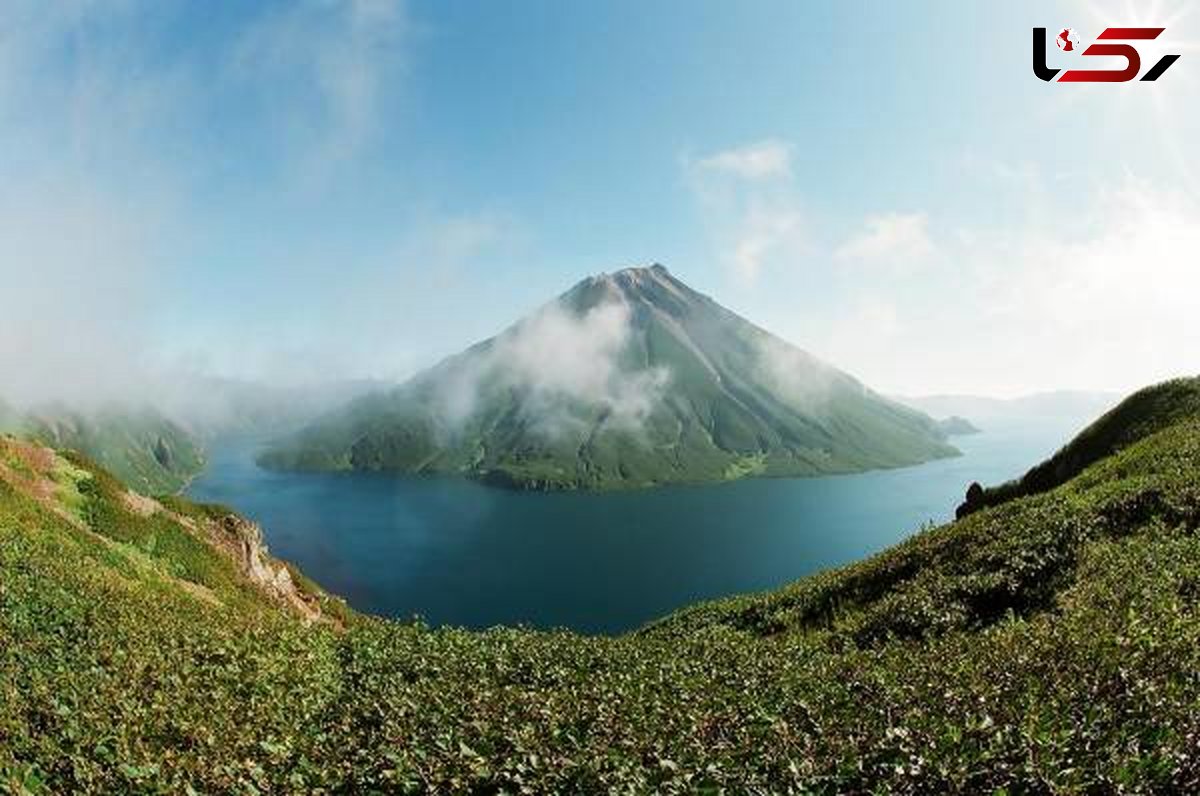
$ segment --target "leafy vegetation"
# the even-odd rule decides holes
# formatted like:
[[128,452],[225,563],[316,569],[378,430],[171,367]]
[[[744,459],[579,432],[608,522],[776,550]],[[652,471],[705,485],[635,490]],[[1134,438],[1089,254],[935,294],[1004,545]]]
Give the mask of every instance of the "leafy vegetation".
[[340,792],[600,792],[991,793],[1196,792],[1200,780],[1200,412],[1185,408],[1188,392],[1171,383],[1134,415],[1139,430],[1114,433],[1111,449],[1053,489],[1014,499],[940,527],[924,529],[899,546],[852,566],[819,574],[777,591],[701,604],[617,639],[504,627],[485,632],[430,628],[344,613],[344,624],[308,621],[242,583],[224,559],[170,538],[165,516],[140,516],[119,500],[118,484],[82,459],[26,464],[61,481],[58,493],[29,491],[30,477],[5,464],[0,490],[0,788],[15,792]]
[[962,516],[986,507],[999,505],[1016,498],[1045,492],[1063,484],[1083,471],[1086,467],[1131,443],[1182,419],[1200,414],[1200,378],[1180,378],[1142,389],[1135,393],[1104,414],[1049,459],[1033,467],[1022,477],[998,486],[968,494],[967,500],[959,507],[958,514]]
[[[504,486],[538,489],[599,489],[673,483],[721,481],[753,475],[813,475],[909,465],[957,453],[933,419],[871,392],[856,380],[776,338],[683,284],[660,265],[587,279],[530,318],[440,364],[393,391],[365,396],[277,444],[259,459],[267,467],[304,470],[391,470],[412,473],[461,474]],[[589,345],[567,346],[555,340],[576,323],[575,335],[617,335],[610,327],[594,333],[588,325],[616,302],[628,311],[627,324],[620,325],[620,350],[586,361]],[[560,368],[612,372],[621,389],[583,377],[588,386],[583,395],[571,394]],[[512,374],[520,369],[507,360],[517,350],[518,358],[539,356],[539,373],[552,372],[550,388]],[[543,347],[571,363],[541,363]],[[633,421],[617,409],[627,403],[638,407]],[[570,319],[544,329],[546,315]],[[447,417],[446,406],[459,408]]]

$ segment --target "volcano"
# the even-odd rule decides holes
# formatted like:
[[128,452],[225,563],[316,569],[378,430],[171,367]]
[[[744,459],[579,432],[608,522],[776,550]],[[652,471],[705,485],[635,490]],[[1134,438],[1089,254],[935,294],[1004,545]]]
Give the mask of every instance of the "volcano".
[[853,377],[760,328],[685,284],[659,264],[590,277],[502,332],[426,370],[400,386],[366,395],[265,449],[258,462],[272,469],[390,471],[414,474],[456,474],[520,489],[598,489],[723,481],[750,476],[807,476],[906,466],[957,454],[933,419],[878,394]]

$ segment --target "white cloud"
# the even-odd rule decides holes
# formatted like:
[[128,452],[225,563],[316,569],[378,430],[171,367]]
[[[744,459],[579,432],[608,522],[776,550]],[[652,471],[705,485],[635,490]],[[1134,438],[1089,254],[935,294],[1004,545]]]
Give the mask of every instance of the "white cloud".
[[318,169],[330,167],[357,155],[376,136],[383,100],[396,90],[396,81],[403,66],[403,46],[411,27],[402,0],[305,0],[280,6],[244,33],[234,59],[239,73],[247,80],[262,83],[270,112],[285,120],[293,143],[310,158],[308,167]]
[[[253,136],[262,123],[219,116],[261,88],[267,132],[294,145],[281,158],[314,176],[353,157],[382,136],[388,103],[403,68],[409,26],[402,4],[389,0],[309,0],[272,6],[201,49],[166,50],[181,13],[178,5],[129,0],[45,3],[34,0],[0,1],[0,213],[0,399],[24,404],[58,399],[77,404],[153,401],[197,376],[229,376],[301,384],[362,375],[407,376],[431,356],[461,346],[464,327],[481,337],[503,313],[482,322],[445,322],[455,312],[467,314],[452,297],[470,276],[489,287],[500,277],[477,278],[482,266],[513,255],[513,220],[501,213],[399,207],[382,233],[377,222],[356,246],[324,247],[329,225],[285,224],[265,235],[228,236],[231,210],[210,194],[246,158],[264,196],[294,186],[258,161],[264,153],[236,137],[216,145],[212,133]],[[223,259],[237,262],[243,243],[257,250],[256,275],[242,279]],[[272,270],[286,289],[262,290]]]
[[830,396],[836,373],[830,366],[803,350],[786,343],[776,337],[764,335],[756,342],[757,367],[761,375],[783,398],[808,411],[820,410]]
[[[146,21],[129,2],[99,8],[92,4],[11,2],[0,15],[0,174],[0,264],[0,398],[24,404],[60,399],[88,405],[119,399],[145,399],[149,391],[150,327],[159,308],[165,264],[173,261],[181,238],[176,175],[158,143],[164,119],[174,118],[190,95],[174,70],[143,68],[141,43]],[[95,40],[94,32],[128,25],[126,47],[104,46]]]
[[142,380],[145,351],[141,335],[153,308],[152,254],[157,248],[155,219],[150,208],[133,206],[108,194],[73,185],[43,185],[24,183],[20,192],[0,189],[0,292],[3,296],[0,320],[0,397],[22,405],[61,398],[90,404],[131,395],[131,386]]
[[791,147],[785,142],[770,139],[719,152],[694,160],[685,159],[683,163],[688,183],[706,218],[705,227],[711,231],[720,258],[740,285],[754,285],[771,266],[794,262],[807,248],[806,219],[791,173]]
[[1200,266],[1200,200],[1189,194],[1160,188],[1126,177],[1117,187],[1050,219],[1007,212],[1030,201],[1025,184],[994,200],[997,220],[980,221],[938,243],[939,257],[929,260],[919,279],[844,270],[844,289],[804,320],[808,343],[876,388],[904,393],[963,392],[1006,395],[1061,388],[1128,390],[1174,376],[1200,373]]
[[865,223],[865,229],[835,250],[834,257],[845,260],[866,260],[873,261],[886,260],[896,263],[910,263],[924,259],[934,252],[935,246],[928,233],[928,219],[926,213],[890,213],[869,217]]
[[990,274],[999,289],[989,308],[997,321],[1020,331],[1030,349],[1031,365],[1042,378],[1095,383],[1107,378],[1118,386],[1131,386],[1179,374],[1200,372],[1200,266],[1200,205],[1191,195],[1158,189],[1131,178],[1115,190],[1101,195],[1093,206],[1080,216],[1083,223],[1056,229],[1038,229],[1021,239],[1015,252],[1016,266],[1003,261],[991,263]]
[[[182,341],[178,333],[172,341],[193,358],[203,354],[213,372],[245,379],[263,379],[275,384],[310,384],[325,380],[363,377],[400,382],[444,356],[495,332],[512,315],[494,296],[507,288],[508,273],[526,262],[525,229],[519,219],[498,211],[450,214],[425,210],[396,218],[388,236],[337,257],[338,277],[330,279],[331,260],[325,250],[297,251],[289,262],[288,291],[230,294],[222,315],[204,318]],[[237,337],[226,334],[231,307],[242,326]]]
[[748,180],[758,180],[770,178],[787,177],[791,176],[791,146],[785,142],[775,139],[769,139],[714,153],[698,160],[695,165],[699,170],[725,174]]
[[583,428],[584,421],[576,412],[600,406],[607,410],[606,426],[635,433],[660,401],[670,378],[666,368],[625,368],[620,360],[629,343],[631,312],[627,304],[616,300],[600,304],[578,316],[553,302],[495,338],[491,348],[449,365],[438,388],[443,417],[454,427],[471,417],[485,393],[514,389],[523,392],[526,416],[538,430],[550,435]]
[[666,372],[661,369],[624,369],[619,358],[629,342],[631,312],[626,304],[614,301],[600,305],[577,317],[554,305],[545,308],[498,341],[495,353],[497,366],[509,382],[530,388],[537,402],[545,405],[533,413],[542,422],[554,422],[555,408],[564,400],[603,406],[609,411],[609,423],[617,427],[636,428],[657,402],[666,383]]
[[[1036,164],[1008,165],[971,157],[954,165],[985,190],[983,208],[938,207],[947,232],[937,235],[931,212],[889,209],[866,217],[847,239],[824,239],[814,221],[823,211],[790,180],[766,181],[721,180],[691,171],[706,226],[713,232],[716,253],[739,282],[754,288],[740,300],[747,314],[882,390],[904,393],[973,392],[1002,395],[1061,388],[1131,389],[1176,375],[1200,372],[1200,195],[1137,179],[1117,168],[1111,174],[1082,176],[1051,169],[1047,177]],[[879,264],[874,268],[828,267],[830,263]]]
[[789,202],[774,203],[754,202],[744,212],[731,247],[730,261],[736,274],[743,283],[755,283],[772,257],[800,252],[805,244],[804,229],[804,218],[800,210]]

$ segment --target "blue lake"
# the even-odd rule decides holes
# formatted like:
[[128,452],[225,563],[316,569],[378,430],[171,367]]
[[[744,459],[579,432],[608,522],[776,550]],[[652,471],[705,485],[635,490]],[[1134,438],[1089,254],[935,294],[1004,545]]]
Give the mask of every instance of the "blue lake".
[[1063,444],[1090,419],[1056,417],[994,422],[981,434],[953,439],[963,456],[899,470],[806,479],[754,479],[728,484],[595,494],[511,492],[454,479],[414,478],[372,474],[291,474],[263,471],[252,461],[260,443],[246,438],[215,444],[208,469],[188,490],[195,499],[229,504],[262,525],[273,554],[297,563],[307,574],[360,610],[395,617],[421,616],[430,623],[484,627],[499,624],[567,627],[584,632],[620,632],[698,600],[777,587],[813,571],[854,561],[902,540],[928,522],[946,522],[972,479],[990,485],[1020,474]]

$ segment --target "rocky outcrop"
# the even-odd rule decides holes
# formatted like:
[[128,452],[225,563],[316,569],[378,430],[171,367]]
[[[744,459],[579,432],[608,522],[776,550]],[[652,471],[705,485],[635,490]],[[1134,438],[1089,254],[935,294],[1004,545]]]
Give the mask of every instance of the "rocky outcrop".
[[235,514],[228,514],[215,518],[207,517],[200,519],[171,510],[156,500],[129,490],[123,497],[124,506],[132,512],[144,517],[163,512],[202,538],[233,561],[240,573],[254,586],[273,600],[295,611],[310,621],[320,621],[324,619],[319,599],[299,587],[295,582],[288,567],[271,556],[260,526]]
[[[297,586],[287,566],[271,557],[260,527],[256,524],[237,515],[229,514],[217,519],[207,519],[191,525],[201,531],[213,545],[231,558],[249,582],[272,599],[293,609],[309,620],[316,621],[323,617],[317,596],[306,593]],[[178,517],[185,522],[187,517]]]
[[169,445],[163,436],[158,436],[154,444],[152,452],[155,459],[163,468],[170,470],[173,466],[173,456]]
[[[110,495],[127,512],[141,518],[163,515],[229,558],[241,576],[273,601],[297,613],[308,621],[339,622],[323,613],[320,593],[297,583],[287,565],[271,557],[259,526],[233,513],[216,512],[210,507],[199,507],[186,502],[159,501],[124,487],[105,475],[118,490]],[[75,508],[82,500],[76,484],[99,477],[95,473],[78,467],[52,449],[37,443],[0,433],[0,483],[36,501],[81,530],[94,532]],[[207,601],[220,602],[205,586],[179,579],[181,587]],[[107,536],[96,535],[111,543]]]
[[980,483],[976,482],[972,482],[968,488],[964,500],[956,509],[956,519],[960,519],[984,507],[984,499],[985,495],[984,490]]
[[260,526],[235,514],[228,514],[215,518],[207,517],[200,519],[171,510],[158,501],[130,491],[123,496],[126,509],[143,517],[162,512],[205,540],[232,560],[240,572],[250,583],[275,601],[294,610],[310,621],[318,621],[324,619],[318,598],[298,587],[287,566],[272,557],[264,540]]
[[247,578],[255,585],[274,599],[289,605],[311,619],[318,619],[321,614],[319,602],[314,597],[301,591],[296,585],[287,566],[272,558],[265,543],[260,526],[232,513],[217,521],[223,538],[233,543],[224,545]]

